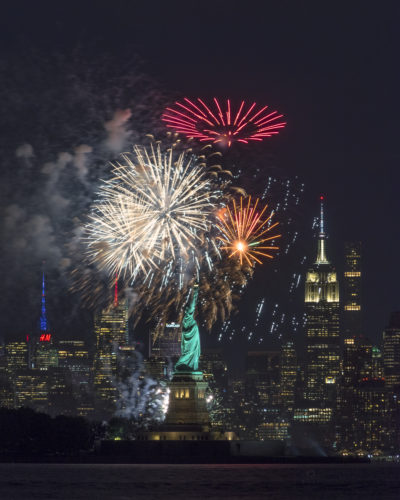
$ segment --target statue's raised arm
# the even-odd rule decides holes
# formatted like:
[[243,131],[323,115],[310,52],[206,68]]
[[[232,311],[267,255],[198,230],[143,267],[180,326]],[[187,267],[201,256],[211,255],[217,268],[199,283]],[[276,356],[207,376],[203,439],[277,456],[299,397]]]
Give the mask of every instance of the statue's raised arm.
[[185,309],[182,324],[181,355],[175,366],[175,371],[186,372],[194,372],[198,371],[198,365],[200,354],[200,338],[199,329],[196,321],[194,318],[195,309],[198,295],[198,287],[195,285]]

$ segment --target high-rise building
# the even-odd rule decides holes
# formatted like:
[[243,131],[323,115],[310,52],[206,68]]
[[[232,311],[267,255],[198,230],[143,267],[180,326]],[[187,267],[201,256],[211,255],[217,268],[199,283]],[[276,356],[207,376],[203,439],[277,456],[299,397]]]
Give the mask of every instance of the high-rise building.
[[340,371],[339,305],[339,285],[335,269],[326,256],[326,237],[324,227],[323,197],[321,196],[320,230],[318,240],[318,248],[316,260],[307,273],[305,287],[306,339],[306,376],[305,399],[309,401],[332,405],[335,399],[335,389]]
[[[94,409],[91,381],[91,366],[89,358],[89,353],[84,341],[80,340],[61,340],[58,344],[58,355],[59,367],[68,373],[68,377],[70,381],[70,389],[75,402],[76,414],[80,416],[92,416]],[[60,395],[61,390],[57,391]]]
[[226,410],[228,381],[227,378],[227,364],[223,356],[221,349],[204,349],[200,357],[199,364],[199,369],[203,374],[203,378],[208,384],[208,399],[210,403],[209,413],[213,431],[224,432],[229,426],[227,420],[227,414]]
[[145,370],[145,374],[150,377],[157,381],[165,380],[169,380],[169,373],[173,373],[173,364],[168,364],[168,361],[164,358],[152,356],[144,361]]
[[203,376],[206,381],[214,380],[220,383],[227,383],[226,377],[227,373],[227,364],[223,356],[221,349],[212,349],[204,349],[200,357],[199,362],[199,370],[203,372]]
[[317,254],[316,259],[306,274],[305,289],[306,348],[305,357],[304,375],[302,382],[304,388],[302,398],[294,409],[294,413],[292,431],[294,439],[306,445],[312,442],[317,442],[328,451],[335,447],[335,419],[337,390],[340,372],[339,299],[339,285],[336,271],[326,254],[326,237],[324,225],[324,199],[321,195],[320,202],[320,219]]
[[279,440],[284,441],[289,438],[289,429],[290,425],[288,421],[282,420],[277,420],[272,422],[263,422],[258,426],[257,431],[257,436],[259,440]]
[[396,431],[395,416],[395,408],[396,398],[393,392],[387,388],[382,373],[382,357],[379,349],[362,336],[344,338],[343,363],[343,371],[338,395],[337,422],[337,448],[343,455],[379,455],[393,451]]
[[370,454],[378,456],[387,453],[391,453],[394,444],[393,439],[393,430],[390,425],[392,409],[391,406],[390,394],[386,387],[383,379],[365,377],[355,389],[356,403],[353,409],[354,430],[352,447],[349,449],[353,454],[366,455]]
[[391,314],[389,325],[385,329],[383,333],[383,350],[384,374],[387,388],[393,389],[400,386],[400,311],[396,311]]
[[279,351],[248,351],[246,361],[246,394],[248,398],[256,398],[261,405],[269,408],[274,407],[278,407],[280,399],[279,389],[280,377],[280,365],[281,359]]
[[[280,419],[280,368],[281,357],[279,351],[251,351],[247,353],[246,364],[245,397],[243,408],[243,415],[248,423],[249,430],[248,437],[252,437],[253,429],[255,439],[266,439],[266,429],[281,429],[274,424]],[[275,425],[269,426],[265,424],[273,424]]]
[[14,341],[6,344],[5,348],[5,352],[7,364],[7,372],[10,379],[12,380],[13,376],[17,370],[26,369],[28,368],[28,347],[26,341]]
[[15,392],[15,407],[30,407],[39,411],[45,412],[48,411],[48,381],[47,372],[37,369],[27,369],[23,370],[18,370],[15,374],[14,382]]
[[118,300],[118,293],[116,287],[115,298],[113,304],[95,315],[94,323],[94,327],[96,342],[94,358],[94,383],[97,411],[108,413],[113,411],[118,396],[115,384],[117,373],[117,359],[120,346],[125,346],[129,343],[128,328],[128,305],[126,300]]
[[281,404],[285,414],[289,416],[292,415],[295,403],[295,396],[298,373],[297,366],[297,357],[295,347],[293,341],[287,341],[282,344],[281,351],[281,357],[280,396]]
[[58,353],[54,343],[54,336],[50,331],[46,308],[46,290],[45,275],[43,271],[42,276],[41,311],[39,323],[39,332],[32,335],[28,336],[29,362],[29,367],[42,370],[46,370],[50,367],[58,367]]
[[373,346],[369,340],[362,336],[344,338],[343,355],[342,384],[347,387],[354,388],[357,384],[361,382],[363,378],[372,376]]
[[82,340],[60,340],[58,343],[58,363],[59,367],[68,369],[71,373],[71,377],[76,377],[78,383],[89,381],[90,370],[89,359],[89,353],[84,341]]
[[174,366],[181,353],[181,325],[175,322],[163,323],[159,322],[154,330],[149,331],[149,357],[145,362],[146,372],[151,376],[157,380],[170,379],[174,371]]
[[344,453],[349,453],[353,451],[357,431],[359,434],[358,424],[355,415],[359,410],[361,404],[359,396],[359,387],[362,382],[370,378],[373,370],[372,363],[372,344],[368,340],[361,336],[352,336],[344,339],[343,352],[342,374],[338,390],[337,401],[337,436],[338,450]]
[[34,358],[35,360],[35,368],[42,370],[46,370],[51,367],[58,367],[58,350],[55,345],[53,339],[53,335],[49,333],[45,334],[41,334],[39,338],[36,343],[35,354]]
[[371,376],[374,378],[384,378],[384,373],[383,358],[381,349],[377,346],[372,346],[372,365]]
[[353,336],[358,336],[362,334],[361,283],[362,276],[361,269],[361,242],[346,242],[345,247],[344,272],[342,290],[343,316],[342,318],[343,334],[346,339]]
[[0,345],[0,408],[3,407],[10,408],[14,406],[14,393],[12,383],[12,381],[8,375],[7,368],[7,359],[5,347],[4,345]]
[[68,369],[57,367],[50,367],[47,369],[48,399],[48,406],[47,413],[48,413],[54,416],[59,415],[75,415],[77,412],[77,402],[74,395],[71,378],[71,373]]
[[154,357],[164,359],[178,359],[181,353],[181,326],[179,323],[172,322],[165,324],[159,324],[155,330],[150,333],[149,345],[150,347],[149,351],[150,357]]

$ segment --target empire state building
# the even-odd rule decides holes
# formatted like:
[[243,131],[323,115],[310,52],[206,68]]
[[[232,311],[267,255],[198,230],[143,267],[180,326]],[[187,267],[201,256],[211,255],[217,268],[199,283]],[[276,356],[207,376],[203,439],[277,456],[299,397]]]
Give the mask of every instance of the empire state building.
[[306,274],[305,293],[306,335],[306,360],[305,399],[311,402],[319,403],[328,407],[334,404],[337,383],[340,371],[339,307],[339,285],[335,269],[326,256],[326,237],[324,229],[324,199],[321,195],[320,218],[320,227],[316,260]]

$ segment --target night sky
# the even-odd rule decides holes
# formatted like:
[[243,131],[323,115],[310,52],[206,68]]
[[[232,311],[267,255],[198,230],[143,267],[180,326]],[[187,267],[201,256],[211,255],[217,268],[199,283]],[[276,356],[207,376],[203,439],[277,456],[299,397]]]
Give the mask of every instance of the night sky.
[[[85,135],[87,121],[101,119],[93,110],[103,104],[102,97],[114,86],[121,88],[123,77],[106,87],[111,71],[101,74],[102,56],[107,53],[107,64],[122,71],[134,61],[139,61],[140,71],[147,75],[161,104],[182,96],[225,97],[258,101],[284,113],[288,124],[279,137],[267,140],[256,149],[259,156],[273,154],[275,163],[289,176],[299,175],[307,187],[301,206],[301,218],[310,225],[318,210],[318,195],[324,192],[327,200],[327,230],[329,234],[329,256],[339,266],[344,240],[361,240],[363,244],[365,334],[378,341],[392,310],[400,309],[398,286],[400,282],[398,214],[400,210],[399,187],[399,143],[400,89],[399,44],[400,6],[399,2],[256,2],[196,1],[22,2],[2,2],[0,17],[1,60],[0,75],[5,82],[0,97],[6,109],[0,118],[2,159],[1,164],[1,211],[12,205],[24,206],[24,199],[38,200],[34,183],[43,182],[43,165],[56,159],[56,152],[52,145],[52,133],[61,146],[58,152],[97,140],[94,126],[91,138]],[[2,282],[1,337],[19,336],[37,321],[37,290],[33,290],[35,276],[40,278],[40,251],[13,252],[19,231],[27,231],[27,225],[13,225],[13,241],[6,229],[2,238]],[[89,50],[102,82],[90,89],[90,117],[85,108],[69,108],[69,101],[41,91],[53,83],[47,80],[26,81],[35,66],[46,75],[54,53],[72,53],[77,46],[84,54]],[[64,334],[72,337],[79,329],[80,313],[74,312],[75,321],[68,323],[59,318],[69,314],[70,300],[56,296],[58,274],[54,272],[49,278],[53,291],[53,322]],[[16,149],[24,144],[32,144],[36,161],[27,168],[28,155],[19,154],[20,165],[14,161]],[[82,141],[72,132],[57,138],[57,129],[64,129],[70,115],[72,124],[80,124]],[[146,126],[145,102],[139,93],[134,104],[140,110],[141,128]],[[113,102],[114,95],[104,103],[105,121],[120,105]],[[149,127],[163,111],[152,108],[148,118]],[[102,160],[99,147],[96,160],[105,164],[110,158],[109,151]],[[29,100],[31,91],[31,112],[24,112],[24,100]],[[309,239],[308,253],[314,257],[315,244]],[[54,237],[57,241],[57,225],[53,224]]]

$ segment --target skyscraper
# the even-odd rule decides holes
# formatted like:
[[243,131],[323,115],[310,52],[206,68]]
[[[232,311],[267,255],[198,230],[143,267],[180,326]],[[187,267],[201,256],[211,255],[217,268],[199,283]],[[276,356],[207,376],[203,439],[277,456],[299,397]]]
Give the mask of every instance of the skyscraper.
[[28,365],[28,350],[27,343],[23,341],[18,341],[16,342],[10,342],[6,344],[5,349],[7,364],[6,363],[8,377],[12,380],[14,375],[17,370],[27,369]]
[[126,300],[118,300],[117,282],[114,300],[111,306],[101,311],[95,315],[94,326],[96,342],[94,360],[94,386],[97,406],[97,410],[101,413],[102,411],[109,412],[113,410],[117,397],[117,391],[115,385],[117,374],[117,360],[119,347],[128,345],[128,305]]
[[343,453],[351,453],[358,450],[357,443],[363,434],[364,430],[360,430],[359,422],[354,416],[363,412],[364,403],[361,397],[360,384],[371,378],[372,368],[372,344],[362,336],[352,336],[344,339],[342,374],[339,387],[337,401],[337,437],[338,449]]
[[308,271],[306,276],[305,291],[306,335],[306,376],[305,399],[309,401],[333,405],[335,398],[335,388],[340,371],[339,307],[339,285],[335,269],[326,256],[326,237],[324,227],[324,200],[321,195],[320,216],[320,226],[317,255],[315,262]]
[[281,348],[281,366],[280,389],[280,397],[283,410],[287,416],[292,416],[295,402],[295,395],[297,376],[297,356],[293,341],[286,341]]
[[42,276],[41,310],[39,325],[39,332],[28,337],[29,355],[29,368],[37,368],[42,370],[46,370],[50,367],[58,367],[58,353],[56,348],[54,345],[54,339],[53,335],[50,331],[47,317],[46,304],[46,298],[45,275],[43,271]]
[[91,365],[89,362],[89,352],[83,340],[61,340],[58,344],[58,349],[59,367],[69,374],[68,375],[71,381],[72,390],[72,394],[76,403],[76,411],[79,416],[88,416],[92,415],[94,410],[92,388],[90,384],[91,380]]
[[164,359],[169,358],[179,358],[181,351],[181,325],[171,321],[170,323],[157,325],[154,331],[150,332],[149,345],[150,349],[149,350],[150,357],[160,358]]
[[280,367],[281,357],[279,351],[248,351],[246,361],[245,396],[245,405],[242,409],[248,425],[249,437],[253,437],[251,433],[255,431],[254,438],[265,439],[269,437],[275,432],[279,434],[282,430],[280,425],[275,425],[278,420],[280,421]]
[[253,399],[266,408],[277,408],[279,405],[280,391],[279,393],[280,373],[280,365],[281,359],[279,351],[248,351],[246,361],[246,394],[249,399]]
[[30,407],[43,412],[48,411],[48,378],[46,372],[36,369],[27,369],[23,370],[17,370],[14,381],[15,399],[15,407]]
[[344,271],[342,300],[343,306],[343,333],[345,338],[353,336],[358,336],[362,334],[361,286],[361,242],[346,242],[345,249]]
[[355,389],[356,403],[354,407],[352,417],[354,422],[353,447],[349,449],[354,453],[364,455],[368,454],[379,455],[385,453],[391,452],[394,444],[393,439],[393,429],[390,425],[390,418],[392,411],[389,392],[385,386],[385,381],[382,379],[364,377],[360,384],[357,385]]
[[398,386],[400,386],[400,311],[396,311],[391,314],[389,325],[385,329],[383,333],[383,348],[384,370],[384,374],[387,388],[393,389]]

